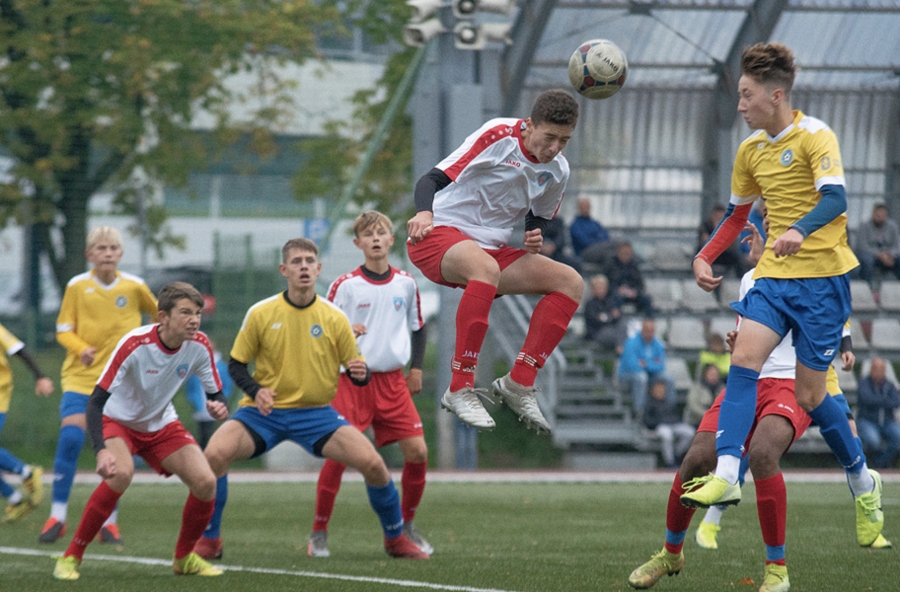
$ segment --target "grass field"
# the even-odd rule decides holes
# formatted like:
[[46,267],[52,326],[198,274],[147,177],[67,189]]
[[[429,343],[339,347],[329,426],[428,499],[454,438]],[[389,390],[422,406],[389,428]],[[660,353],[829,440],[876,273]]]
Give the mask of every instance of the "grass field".
[[[330,559],[311,559],[304,554],[315,496],[315,483],[232,483],[223,528],[226,574],[219,578],[173,577],[170,562],[186,491],[181,485],[135,483],[120,503],[120,522],[126,547],[118,551],[95,543],[89,547],[79,582],[53,581],[51,552],[62,553],[93,486],[77,483],[70,507],[70,532],[56,545],[38,545],[36,539],[47,512],[46,504],[17,524],[0,524],[0,589],[25,592],[44,590],[130,591],[225,590],[231,592],[297,590],[332,592],[419,590],[566,592],[631,590],[625,582],[631,570],[661,548],[664,534],[664,514],[669,481],[634,483],[430,482],[416,522],[437,550],[429,562],[388,559],[383,550],[379,528],[359,482],[344,483],[329,533]],[[860,549],[855,543],[853,506],[844,483],[789,483],[787,557],[793,592],[897,590],[898,552]],[[654,591],[756,591],[761,581],[765,554],[758,527],[753,486],[748,486],[742,504],[724,515],[719,551],[697,549],[690,532],[685,546],[687,563],[681,575],[660,581]],[[885,484],[886,535],[899,543],[897,478]]]

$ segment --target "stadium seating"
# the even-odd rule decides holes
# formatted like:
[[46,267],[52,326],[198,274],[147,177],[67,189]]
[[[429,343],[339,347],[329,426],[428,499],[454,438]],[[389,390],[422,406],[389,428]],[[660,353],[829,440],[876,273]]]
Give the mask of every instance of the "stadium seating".
[[853,305],[853,312],[856,314],[870,314],[877,313],[879,309],[878,305],[873,296],[870,288],[867,282],[860,280],[851,280],[850,285],[851,296]]
[[893,313],[900,312],[900,282],[896,281],[887,281],[882,283],[880,291],[880,306],[884,311]]
[[706,347],[705,330],[702,320],[694,316],[675,316],[670,318],[666,341],[670,349],[677,350],[690,350],[696,352]]
[[719,310],[721,306],[714,293],[706,291],[697,285],[696,281],[692,277],[682,281],[682,305],[688,310],[694,313],[702,313]]
[[877,318],[872,320],[871,343],[872,348],[876,351],[887,356],[900,354],[900,321],[894,318]]

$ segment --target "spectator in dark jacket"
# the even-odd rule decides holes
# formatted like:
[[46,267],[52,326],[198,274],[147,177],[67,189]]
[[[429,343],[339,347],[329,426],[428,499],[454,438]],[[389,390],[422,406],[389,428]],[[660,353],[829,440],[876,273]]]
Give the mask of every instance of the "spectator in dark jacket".
[[879,270],[892,272],[895,277],[900,278],[900,232],[896,223],[889,218],[887,206],[883,203],[874,205],[871,219],[859,226],[854,238],[854,251],[860,263],[859,272],[859,277],[872,285],[875,271]]
[[674,404],[667,399],[667,383],[662,380],[657,380],[651,386],[650,395],[644,411],[643,420],[645,427],[654,431],[661,441],[661,451],[663,459],[667,468],[675,468],[679,466],[680,459],[689,448],[695,432],[694,428],[681,420]]
[[571,255],[566,248],[566,239],[565,224],[561,218],[555,218],[548,221],[542,235],[543,240],[540,253],[554,260],[572,267],[577,271],[581,272],[581,263],[578,257]]
[[590,214],[591,206],[590,200],[586,198],[582,198],[578,200],[578,215],[575,217],[570,226],[570,233],[573,249],[576,255],[581,256],[583,251],[592,245],[609,242],[610,238],[608,232],[600,223],[592,218]]
[[622,353],[622,347],[627,336],[625,324],[622,318],[618,300],[609,290],[609,280],[605,275],[599,274],[591,277],[590,284],[592,296],[586,303],[584,307],[585,325],[585,339],[594,343],[609,351],[615,351],[618,356]]
[[651,298],[645,292],[643,276],[639,268],[637,259],[634,254],[633,246],[627,241],[623,241],[617,246],[615,255],[611,260],[608,271],[608,275],[612,292],[622,304],[631,303],[645,316],[653,316],[654,312]]
[[897,454],[900,449],[900,426],[895,422],[894,412],[900,405],[900,395],[896,386],[886,378],[886,363],[884,359],[877,357],[872,360],[870,373],[859,382],[858,393],[857,428],[859,436],[867,453],[873,453],[875,457],[871,465],[875,468],[886,468],[893,467]]

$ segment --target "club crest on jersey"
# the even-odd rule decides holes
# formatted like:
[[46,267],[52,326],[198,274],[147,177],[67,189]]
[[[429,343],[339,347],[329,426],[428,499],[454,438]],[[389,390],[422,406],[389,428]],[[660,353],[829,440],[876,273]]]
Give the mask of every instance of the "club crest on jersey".
[[552,178],[552,174],[548,172],[542,172],[538,177],[537,181],[539,186],[543,186],[544,185]]
[[323,330],[321,326],[317,324],[316,324],[311,327],[310,332],[311,336],[315,338],[319,338],[323,333]]
[[831,167],[831,161],[830,157],[826,156],[824,156],[821,161],[821,169],[824,171],[828,171]]
[[403,297],[394,297],[393,300],[393,304],[396,311],[400,311],[403,305],[404,301]]
[[176,373],[178,377],[182,379],[186,377],[187,375],[189,366],[186,364],[181,364],[183,365],[179,365],[176,369]]
[[787,149],[779,156],[780,163],[784,166],[788,166],[792,163],[794,156],[793,149]]
[[124,296],[118,296],[115,301],[115,305],[119,308],[123,308],[126,306],[127,302],[127,298]]

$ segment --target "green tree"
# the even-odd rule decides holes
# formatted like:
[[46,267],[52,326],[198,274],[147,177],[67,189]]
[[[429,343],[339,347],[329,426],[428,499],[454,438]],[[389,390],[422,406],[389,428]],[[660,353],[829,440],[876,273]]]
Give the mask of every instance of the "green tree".
[[[347,4],[348,26],[359,29],[376,43],[392,43],[402,49],[388,57],[381,79],[376,82],[376,91],[360,90],[353,97],[354,112],[351,120],[328,122],[324,137],[304,139],[300,144],[300,150],[311,157],[294,177],[295,193],[300,200],[316,197],[337,198],[353,173],[402,78],[417,50],[403,47],[400,42],[403,27],[409,20],[411,11],[404,0],[391,0],[375,3],[361,0]],[[409,198],[412,181],[412,119],[404,113],[400,113],[393,120],[387,137],[371,164],[353,198],[355,204],[369,206],[392,215],[399,221],[412,213],[412,202]],[[403,240],[395,243],[402,248]]]
[[[252,149],[263,155],[273,148],[272,135],[291,108],[291,82],[280,77],[278,65],[286,61],[301,62],[316,55],[314,33],[341,34],[344,20],[339,2],[305,0],[0,0],[0,148],[12,164],[0,181],[0,227],[12,221],[34,223],[60,286],[82,269],[89,197],[101,190],[112,193],[118,213],[135,212],[141,183],[148,179],[174,186],[185,186],[191,170],[214,156],[209,142],[202,142],[190,125],[200,108],[215,119],[216,146],[249,136]],[[236,97],[237,92],[257,93],[264,98],[247,121],[230,121],[228,105],[254,96]],[[251,72],[258,77],[251,89],[239,92],[223,84],[228,75]],[[145,214],[157,232],[166,218],[162,205],[149,205]],[[51,230],[61,229],[62,241],[51,240]]]

